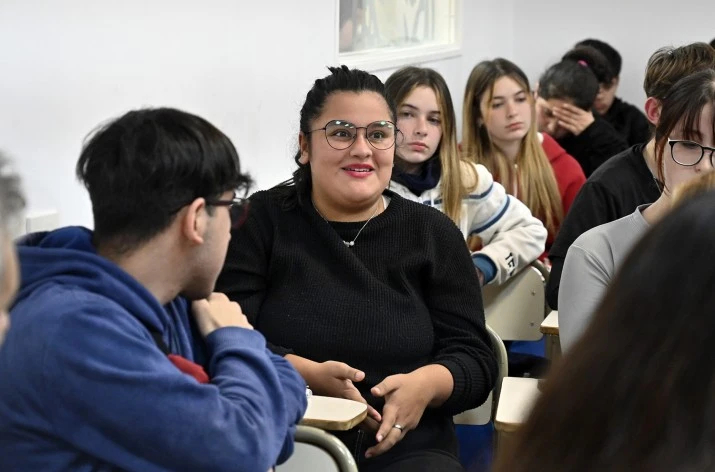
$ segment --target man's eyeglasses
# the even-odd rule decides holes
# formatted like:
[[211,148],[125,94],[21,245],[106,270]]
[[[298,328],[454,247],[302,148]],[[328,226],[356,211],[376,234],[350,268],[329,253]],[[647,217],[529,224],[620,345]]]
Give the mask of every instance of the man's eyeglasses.
[[707,151],[709,151],[709,157],[711,166],[715,167],[715,148],[704,146],[696,142],[687,140],[673,140],[669,138],[667,141],[670,146],[672,159],[678,164],[684,166],[695,166],[701,161]]
[[210,206],[227,206],[229,209],[232,225],[232,229],[236,229],[244,223],[248,215],[248,210],[251,202],[246,198],[234,196],[232,200],[222,200],[218,199],[214,200],[210,199],[206,199],[206,204]]
[[311,130],[310,133],[316,132],[321,130],[325,132],[326,140],[331,147],[337,150],[343,150],[348,148],[354,143],[357,138],[358,130],[364,129],[367,141],[377,150],[385,150],[389,149],[396,144],[401,144],[402,134],[396,127],[395,124],[389,121],[378,121],[371,123],[365,127],[359,127],[345,120],[331,120],[322,128]]

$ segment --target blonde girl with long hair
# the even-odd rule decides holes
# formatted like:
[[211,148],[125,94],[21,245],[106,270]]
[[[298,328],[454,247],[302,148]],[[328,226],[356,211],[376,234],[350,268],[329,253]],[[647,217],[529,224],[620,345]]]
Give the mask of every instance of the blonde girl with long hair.
[[547,232],[543,225],[519,200],[510,196],[485,167],[463,160],[458,149],[456,134],[456,118],[450,93],[442,76],[430,68],[406,67],[392,74],[385,83],[387,91],[397,104],[397,127],[405,137],[397,148],[390,189],[406,198],[433,206],[447,215],[461,230],[469,246],[474,264],[483,283],[502,283],[543,253]]
[[534,99],[526,76],[520,68],[506,59],[499,58],[479,63],[471,72],[465,92],[463,111],[463,134],[462,151],[477,163],[484,165],[505,188],[507,192],[523,202],[548,230],[547,250],[557,233],[563,219],[580,188],[585,181],[585,176],[578,162],[571,156],[550,136],[538,133]]

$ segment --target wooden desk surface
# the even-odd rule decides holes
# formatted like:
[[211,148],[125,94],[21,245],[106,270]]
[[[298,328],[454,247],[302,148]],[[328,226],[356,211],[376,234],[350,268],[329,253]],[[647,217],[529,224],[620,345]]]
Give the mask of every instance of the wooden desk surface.
[[541,324],[540,329],[542,333],[549,335],[553,335],[558,336],[559,334],[558,311],[552,311],[544,320]]
[[512,432],[518,429],[518,427],[526,421],[533,405],[540,393],[538,386],[539,380],[531,378],[504,377],[495,419],[495,429],[501,432]]
[[309,398],[307,410],[300,424],[333,431],[345,431],[351,429],[363,421],[367,415],[367,405],[352,400],[314,395]]

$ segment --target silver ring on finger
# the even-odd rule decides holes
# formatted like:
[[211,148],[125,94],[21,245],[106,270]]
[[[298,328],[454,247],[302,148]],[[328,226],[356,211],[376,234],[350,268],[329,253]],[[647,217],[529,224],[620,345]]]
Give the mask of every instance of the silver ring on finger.
[[396,424],[393,425],[393,428],[397,429],[401,432],[403,432],[404,428],[402,425],[396,423]]

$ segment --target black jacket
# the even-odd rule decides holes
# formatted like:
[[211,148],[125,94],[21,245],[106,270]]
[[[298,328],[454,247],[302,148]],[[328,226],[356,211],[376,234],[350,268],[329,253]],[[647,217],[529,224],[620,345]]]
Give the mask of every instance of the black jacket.
[[651,139],[651,130],[649,122],[643,113],[636,107],[617,98],[614,101],[607,113],[603,117],[618,132],[625,138],[629,146],[646,143]]
[[628,145],[623,137],[604,119],[597,116],[594,122],[579,135],[570,135],[556,140],[562,147],[579,162],[586,176],[589,177],[600,165],[613,156],[627,149]]

